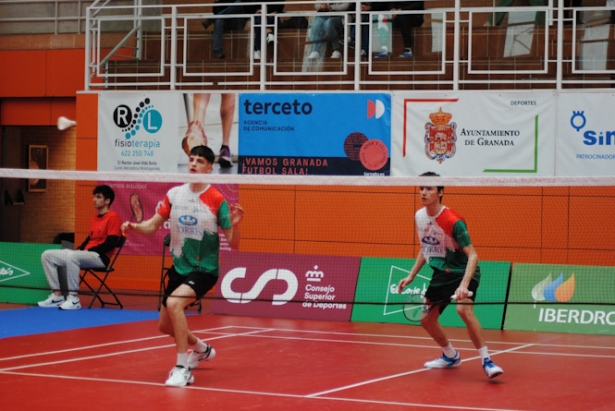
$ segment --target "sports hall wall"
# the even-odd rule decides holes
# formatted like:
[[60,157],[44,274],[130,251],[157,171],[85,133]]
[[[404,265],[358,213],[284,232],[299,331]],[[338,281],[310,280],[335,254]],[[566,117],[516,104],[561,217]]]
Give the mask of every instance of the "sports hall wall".
[[[346,256],[414,257],[418,251],[413,216],[419,205],[416,187],[268,186],[241,185],[239,192],[239,202],[247,212],[241,226],[241,251]],[[610,209],[615,199],[615,188],[575,187],[499,187],[447,187],[444,202],[464,215],[469,224],[473,241],[483,261],[500,261],[551,264],[603,265],[612,266],[615,261],[615,252],[610,246],[615,240],[615,233],[612,229],[615,218],[599,211]],[[77,170],[97,170],[98,94],[84,94],[77,96]],[[148,274],[139,272],[139,267],[159,266],[159,257],[122,256],[120,272],[143,279]],[[91,210],[76,206],[75,232],[77,238],[83,238]],[[76,187],[75,204],[90,202],[92,185],[83,184]],[[155,290],[158,285],[156,273],[150,273],[150,287]],[[118,278],[115,286],[123,286]]]
[[[241,251],[360,256],[413,257],[417,253],[413,215],[418,206],[416,188],[383,188],[303,187],[297,186],[263,187],[241,186],[239,202],[249,211],[242,225]],[[610,213],[615,195],[614,188],[555,187],[549,188],[464,188],[448,187],[444,202],[462,213],[470,225],[473,239],[482,260],[585,265],[614,265],[615,217]],[[2,82],[0,116],[5,133],[13,133],[12,127],[21,128],[21,144],[2,155],[13,160],[14,166],[26,167],[26,146],[30,141],[51,143],[56,139],[63,139],[65,145],[53,150],[57,158],[50,158],[50,166],[61,169],[73,166],[60,160],[74,152],[74,169],[79,170],[97,170],[98,99],[96,94],[75,94],[83,85],[83,51],[46,51],[2,52],[2,61],[28,61],[29,70],[21,70],[20,66],[0,65],[1,78],[15,80]],[[84,238],[91,213],[91,191],[95,182],[82,182],[74,187],[74,227],[69,227],[71,208],[61,202],[71,198],[71,189],[51,187],[47,192],[29,194],[18,218],[22,221],[56,221],[59,207],[70,216],[57,231],[74,231],[77,240]],[[117,263],[124,277],[148,278],[147,273],[139,272],[139,267],[158,266],[160,260],[153,257],[127,256]],[[22,241],[49,243],[52,239],[51,233],[21,225]],[[79,125],[72,131],[50,131],[59,115],[74,116]],[[156,290],[157,274],[151,273],[146,285]],[[280,204],[289,204],[288,213],[271,212]],[[22,126],[45,127],[46,136],[35,129],[26,130]],[[122,279],[118,278],[116,287],[121,287]]]

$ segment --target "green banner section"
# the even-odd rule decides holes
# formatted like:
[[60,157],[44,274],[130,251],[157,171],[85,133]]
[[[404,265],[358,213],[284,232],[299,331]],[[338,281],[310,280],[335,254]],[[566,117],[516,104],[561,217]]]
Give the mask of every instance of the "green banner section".
[[[412,284],[405,288],[404,293],[400,295],[396,291],[399,280],[407,276],[414,263],[414,259],[363,258],[361,264],[351,321],[395,323],[408,323],[402,312],[402,304],[409,293],[423,292],[429,284],[433,270],[427,266],[423,267]],[[502,325],[507,286],[510,269],[510,263],[500,262],[481,262],[481,279],[477,294],[476,302],[498,302],[499,304],[476,305],[475,312],[484,328],[493,329],[500,329]],[[440,318],[442,325],[461,327],[465,325],[459,317],[452,304],[444,312]]]
[[50,291],[41,263],[41,255],[45,250],[52,249],[60,249],[62,246],[55,244],[36,244],[0,242],[0,302],[27,304],[34,304],[46,298]]
[[565,265],[514,264],[511,279],[511,285],[505,323],[505,328],[511,330],[578,333],[587,334],[604,334],[615,335],[615,267],[576,266]]

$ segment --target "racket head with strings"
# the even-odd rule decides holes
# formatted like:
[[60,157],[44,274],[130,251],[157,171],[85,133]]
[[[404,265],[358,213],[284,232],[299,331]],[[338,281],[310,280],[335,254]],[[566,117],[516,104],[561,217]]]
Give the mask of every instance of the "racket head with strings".
[[429,306],[425,302],[425,297],[421,294],[412,294],[407,297],[403,305],[403,309],[402,310],[404,315],[407,320],[413,323],[420,323],[421,320],[424,319],[429,312]]
[[142,222],[144,217],[142,204],[140,199],[138,195],[136,193],[132,193],[129,198],[130,205],[132,213],[132,218],[138,223]]

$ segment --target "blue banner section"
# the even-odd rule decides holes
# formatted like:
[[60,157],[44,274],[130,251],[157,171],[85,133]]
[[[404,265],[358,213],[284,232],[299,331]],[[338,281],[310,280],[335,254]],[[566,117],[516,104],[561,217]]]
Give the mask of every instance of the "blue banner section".
[[390,175],[391,123],[391,95],[382,93],[354,94],[241,94],[238,111],[239,121],[239,156],[238,174],[313,174],[346,175]]

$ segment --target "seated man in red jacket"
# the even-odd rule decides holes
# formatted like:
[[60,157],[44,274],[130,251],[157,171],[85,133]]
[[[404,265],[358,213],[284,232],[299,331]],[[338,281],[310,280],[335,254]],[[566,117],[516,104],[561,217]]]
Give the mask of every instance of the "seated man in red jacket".
[[[75,310],[81,308],[80,300],[77,296],[79,288],[79,274],[81,269],[88,268],[104,268],[109,264],[111,256],[121,235],[121,219],[117,213],[109,209],[114,200],[114,191],[108,185],[99,185],[93,189],[94,196],[93,201],[97,214],[91,218],[89,235],[77,250],[66,249],[58,250],[48,250],[43,253],[41,258],[42,264],[47,280],[52,292],[47,299],[38,303],[39,307],[52,308],[58,307],[63,310]],[[60,273],[65,273],[68,287],[68,294],[66,299],[62,293],[60,282]]]

